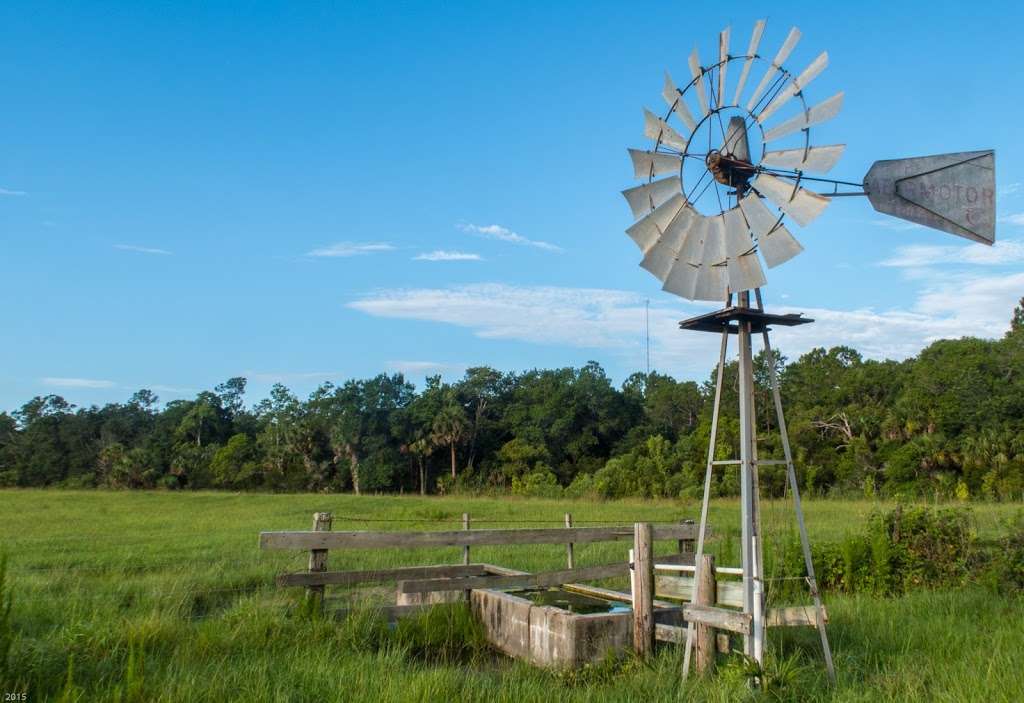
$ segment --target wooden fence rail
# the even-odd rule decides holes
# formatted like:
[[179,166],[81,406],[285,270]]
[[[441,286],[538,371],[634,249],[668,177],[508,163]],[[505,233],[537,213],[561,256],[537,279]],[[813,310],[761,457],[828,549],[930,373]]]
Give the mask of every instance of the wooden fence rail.
[[[633,540],[634,532],[632,526],[614,527],[589,527],[466,530],[411,532],[341,531],[329,532],[299,531],[260,532],[260,549],[275,550],[373,549],[399,547],[428,547],[489,545],[586,543]],[[677,525],[652,525],[653,540],[691,539],[696,537],[696,525],[681,524]]]

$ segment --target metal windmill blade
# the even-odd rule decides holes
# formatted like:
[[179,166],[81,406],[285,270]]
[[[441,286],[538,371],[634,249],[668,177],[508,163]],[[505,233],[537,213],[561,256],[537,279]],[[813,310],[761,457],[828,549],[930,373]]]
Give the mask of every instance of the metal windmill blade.
[[[644,109],[644,135],[653,142],[649,149],[629,149],[634,176],[645,183],[623,191],[637,222],[626,230],[642,251],[642,266],[662,282],[664,290],[694,300],[723,300],[726,295],[760,288],[767,283],[764,269],[778,267],[804,250],[785,222],[786,217],[804,228],[821,216],[833,198],[842,195],[866,195],[878,211],[985,243],[994,242],[994,152],[984,151],[877,162],[860,183],[823,177],[835,168],[847,147],[842,144],[817,144],[812,141],[811,129],[838,116],[845,96],[841,91],[815,104],[807,104],[807,90],[828,65],[828,52],[821,52],[798,74],[785,66],[801,38],[800,30],[793,26],[770,61],[758,55],[766,25],[761,19],[754,25],[745,55],[730,56],[731,29],[727,27],[717,35],[717,62],[703,67],[696,47],[686,59],[690,81],[681,90],[666,71],[661,94],[668,109],[662,116]],[[761,78],[743,104],[743,94],[754,68],[761,68]],[[860,192],[841,192],[841,187],[861,186]],[[730,96],[729,76],[736,76],[737,83]]]

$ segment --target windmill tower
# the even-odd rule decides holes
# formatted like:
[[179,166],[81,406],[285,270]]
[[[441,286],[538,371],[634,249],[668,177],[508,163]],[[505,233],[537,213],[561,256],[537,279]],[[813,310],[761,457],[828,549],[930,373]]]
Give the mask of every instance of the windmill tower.
[[[667,109],[663,117],[644,109],[644,135],[654,142],[650,150],[629,149],[635,178],[646,182],[623,192],[637,222],[625,230],[642,251],[641,266],[661,281],[664,290],[687,299],[723,302],[723,309],[680,322],[681,329],[719,333],[721,341],[697,548],[695,583],[699,582],[713,472],[716,467],[740,471],[743,613],[750,627],[744,637],[744,653],[763,665],[767,618],[758,468],[767,464],[784,465],[798,525],[808,584],[827,671],[834,681],[834,667],[806,529],[769,336],[771,327],[812,323],[800,314],[772,314],[765,310],[760,289],[768,283],[763,265],[773,269],[804,250],[786,224],[787,219],[805,228],[838,196],[867,196],[875,210],[989,245],[995,240],[994,151],[988,150],[876,162],[860,182],[825,178],[844,152],[845,145],[812,145],[811,129],[839,114],[843,100],[842,91],[809,106],[806,90],[829,64],[824,51],[798,74],[785,67],[802,34],[793,27],[772,59],[758,54],[766,22],[757,21],[744,54],[730,55],[730,28],[719,33],[717,60],[703,66],[696,48],[688,57],[689,80],[680,89],[666,72],[662,94]],[[784,459],[759,459],[755,421],[752,339],[760,335],[768,360],[772,398]],[[740,455],[727,461],[714,459],[729,337],[735,336],[738,348]],[[689,621],[683,675],[688,674],[696,618]],[[751,73],[762,77],[747,93]]]

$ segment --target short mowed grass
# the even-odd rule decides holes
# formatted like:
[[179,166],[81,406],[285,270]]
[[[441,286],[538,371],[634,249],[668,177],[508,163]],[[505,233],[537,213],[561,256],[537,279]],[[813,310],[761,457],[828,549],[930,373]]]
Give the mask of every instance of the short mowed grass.
[[[637,500],[601,502],[501,498],[12,490],[0,492],[0,548],[8,560],[5,589],[14,597],[9,626],[14,637],[3,673],[3,692],[27,692],[28,700],[213,701],[626,701],[762,699],[868,701],[887,700],[1024,701],[1024,600],[980,585],[941,591],[918,590],[897,598],[827,593],[838,687],[827,686],[814,631],[773,632],[764,689],[751,691],[741,659],[723,657],[717,677],[681,687],[679,648],[664,646],[646,663],[625,655],[577,672],[541,671],[491,652],[465,608],[451,606],[387,629],[368,607],[342,623],[304,610],[302,591],[275,588],[274,575],[304,569],[308,554],[258,550],[259,531],[309,529],[315,510],[335,513],[334,529],[458,529],[465,511],[476,528],[559,526],[569,511],[579,525],[669,522],[698,517],[697,503]],[[812,540],[838,540],[862,527],[871,511],[892,506],[866,501],[806,501],[805,509]],[[337,570],[461,561],[461,549],[331,551],[328,565]],[[563,545],[473,548],[472,559],[530,571],[564,568]],[[738,520],[738,501],[715,501],[710,515],[721,564],[732,564]],[[975,505],[972,516],[981,537],[994,537],[1020,506]],[[625,560],[628,542],[576,546],[577,565]],[[393,602],[393,587],[376,587],[365,592],[329,591],[332,606]],[[765,502],[762,514],[768,536],[792,534],[791,509],[783,502]],[[675,544],[664,543],[657,550],[671,552]]]

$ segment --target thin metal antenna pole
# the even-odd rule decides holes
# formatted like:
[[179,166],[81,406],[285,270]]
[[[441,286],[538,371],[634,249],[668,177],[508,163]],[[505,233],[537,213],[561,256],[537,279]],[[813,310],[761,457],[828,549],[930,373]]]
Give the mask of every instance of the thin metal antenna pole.
[[[769,367],[769,373],[778,425],[782,442],[790,486],[792,491],[810,589],[814,600],[816,612],[816,622],[820,637],[828,675],[832,685],[836,682],[834,664],[825,626],[823,608],[815,575],[809,541],[806,529],[802,507],[781,399],[781,394],[775,367],[774,353],[771,348],[768,331],[766,328],[762,333]],[[756,290],[758,306],[763,309],[760,291]]]
[[646,347],[646,368],[647,376],[649,377],[651,372],[650,359],[650,345],[649,322],[649,298],[645,302],[645,325]]
[[[728,346],[729,331],[726,327],[722,333],[710,432],[708,454],[704,484],[704,489],[695,558],[694,575],[694,589],[699,582],[706,531],[714,457],[717,437],[717,432],[724,375],[724,369]],[[683,675],[684,681],[688,676],[695,629],[694,623],[689,622],[687,626],[687,638],[684,652]],[[731,304],[731,294],[726,300],[726,308]]]

